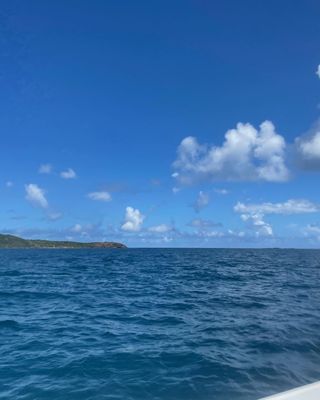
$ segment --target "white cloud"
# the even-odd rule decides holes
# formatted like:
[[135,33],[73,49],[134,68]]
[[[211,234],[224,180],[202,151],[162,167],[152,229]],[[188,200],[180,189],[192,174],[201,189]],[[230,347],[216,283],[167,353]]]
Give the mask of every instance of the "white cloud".
[[319,64],[316,71],[317,76],[320,78],[320,64]]
[[320,204],[316,204],[304,199],[299,200],[291,199],[287,201],[282,203],[273,203],[269,202],[258,204],[246,204],[239,202],[234,206],[234,211],[239,213],[248,214],[288,214],[286,215],[295,214],[312,213],[320,211]]
[[242,220],[246,222],[248,224],[249,228],[253,229],[258,237],[263,236],[273,236],[273,230],[271,225],[263,220],[263,214],[257,214],[242,214],[241,216]]
[[200,191],[196,200],[193,205],[194,210],[197,212],[199,212],[209,204],[210,198],[208,194],[202,191]]
[[320,170],[320,121],[317,121],[307,134],[295,139],[295,143],[296,149],[297,154],[296,154],[299,166],[303,169],[310,170]]
[[273,203],[269,202],[258,204],[246,204],[239,202],[234,206],[234,211],[241,214],[241,219],[246,222],[249,228],[254,230],[257,236],[273,236],[273,230],[271,225],[264,221],[264,216],[271,214],[287,215],[298,214],[302,214],[320,212],[320,204],[316,204],[304,199],[299,200],[291,199],[282,203]]
[[133,207],[126,207],[125,221],[121,227],[122,230],[130,232],[136,232],[140,231],[145,217],[138,209],[134,209]]
[[88,194],[88,197],[92,200],[99,201],[103,201],[108,202],[106,201],[111,201],[112,198],[109,192],[105,191],[100,191],[98,192],[92,192]]
[[11,188],[13,186],[13,182],[11,181],[7,181],[6,183],[6,187],[9,188]]
[[308,140],[301,140],[300,144],[300,148],[303,155],[307,158],[320,158],[320,131],[318,131]]
[[173,230],[172,226],[171,226],[164,224],[159,224],[161,225],[153,226],[147,229],[151,232],[158,233],[165,233],[169,232]]
[[77,175],[76,174],[74,170],[70,168],[69,167],[66,171],[62,171],[60,174],[60,176],[64,179],[75,179]]
[[225,189],[214,189],[214,192],[221,195],[225,195],[229,194],[229,191]]
[[179,146],[177,159],[173,165],[175,169],[173,176],[181,184],[191,184],[203,180],[213,181],[218,180],[247,181],[261,180],[279,182],[289,180],[289,173],[284,161],[284,153],[286,145],[283,137],[276,133],[274,125],[269,121],[265,121],[260,125],[260,129],[256,130],[251,124],[238,123],[236,129],[229,130],[225,135],[225,140],[222,146],[209,146],[199,144],[196,138],[192,137],[185,137]]
[[43,208],[48,208],[48,202],[45,196],[45,191],[35,184],[27,184],[29,185],[25,185],[26,194],[26,198],[29,202],[35,206]]
[[44,164],[40,165],[38,172],[41,174],[50,174],[52,171],[52,165],[50,164]]

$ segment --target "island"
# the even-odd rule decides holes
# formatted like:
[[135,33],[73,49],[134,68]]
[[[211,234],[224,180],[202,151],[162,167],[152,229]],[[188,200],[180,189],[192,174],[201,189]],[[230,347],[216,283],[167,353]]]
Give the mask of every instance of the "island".
[[36,240],[24,239],[13,235],[7,234],[0,234],[0,248],[32,248],[36,249],[43,248],[49,249],[53,248],[58,249],[84,249],[95,248],[93,249],[102,248],[117,248],[115,249],[127,248],[124,244],[116,242],[86,242],[62,241],[40,240]]

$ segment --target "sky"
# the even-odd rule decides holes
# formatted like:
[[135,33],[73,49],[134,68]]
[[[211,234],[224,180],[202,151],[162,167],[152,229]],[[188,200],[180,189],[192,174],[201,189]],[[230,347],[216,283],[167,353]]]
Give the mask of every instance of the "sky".
[[320,5],[318,1],[267,1],[245,0],[207,1],[203,0],[143,1],[58,0],[54,2],[3,0],[0,8],[0,231],[28,238],[87,241],[120,241],[131,247],[281,247],[320,248]]

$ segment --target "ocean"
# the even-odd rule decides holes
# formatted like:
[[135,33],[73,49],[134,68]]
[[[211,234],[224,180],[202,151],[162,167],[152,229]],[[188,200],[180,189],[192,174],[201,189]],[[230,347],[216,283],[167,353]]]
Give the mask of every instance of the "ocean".
[[13,250],[0,250],[0,399],[38,399],[191,400],[251,400],[320,379],[320,250],[168,249]]

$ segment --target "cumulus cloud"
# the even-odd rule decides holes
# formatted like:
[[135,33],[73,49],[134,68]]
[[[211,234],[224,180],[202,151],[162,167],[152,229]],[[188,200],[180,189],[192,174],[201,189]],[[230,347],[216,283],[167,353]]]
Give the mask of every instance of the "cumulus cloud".
[[39,166],[38,172],[41,174],[50,174],[52,171],[52,165],[50,164],[43,164]]
[[210,198],[208,194],[202,191],[200,191],[196,200],[193,204],[193,207],[196,212],[199,212],[209,204]]
[[182,185],[191,184],[202,180],[209,181],[223,180],[238,181],[253,181],[257,180],[278,182],[287,181],[289,178],[289,173],[285,163],[284,155],[286,144],[284,138],[280,135],[276,133],[273,123],[269,121],[265,121],[260,126],[259,130],[255,129],[251,124],[238,123],[235,129],[228,130],[225,136],[225,140],[222,146],[211,146],[199,144],[196,138],[192,137],[187,137],[183,139],[177,150],[177,158],[173,165],[175,171],[172,176]]
[[300,143],[300,148],[303,155],[308,159],[316,158],[320,158],[320,131],[318,131],[308,140],[301,140]]
[[126,207],[125,221],[124,222],[121,227],[122,231],[133,232],[139,232],[141,229],[145,217],[139,210],[129,206],[130,207]]
[[161,224],[159,225],[153,226],[147,229],[151,232],[156,233],[165,233],[169,232],[173,230],[173,227],[166,224]]
[[74,170],[70,168],[69,167],[66,171],[62,171],[60,174],[61,178],[66,179],[75,179],[77,175],[76,174]]
[[45,191],[42,189],[36,184],[26,184],[25,187],[26,194],[26,198],[29,202],[35,206],[45,209],[48,208],[48,202],[45,196]]
[[320,78],[320,64],[319,64],[316,71],[317,76]]
[[100,191],[96,192],[92,192],[88,194],[88,197],[92,200],[98,201],[102,201],[106,202],[111,201],[112,198],[109,192],[105,191]]
[[267,214],[288,214],[286,215],[295,214],[312,213],[320,211],[320,204],[313,203],[308,200],[304,199],[299,200],[295,199],[291,199],[287,201],[282,203],[273,203],[269,202],[258,204],[246,204],[239,202],[234,206],[234,211],[238,213],[251,214],[258,214],[262,215]]
[[299,166],[303,169],[308,170],[320,170],[320,120],[318,120],[310,130],[308,133],[298,138],[296,138],[295,142],[296,154]]

